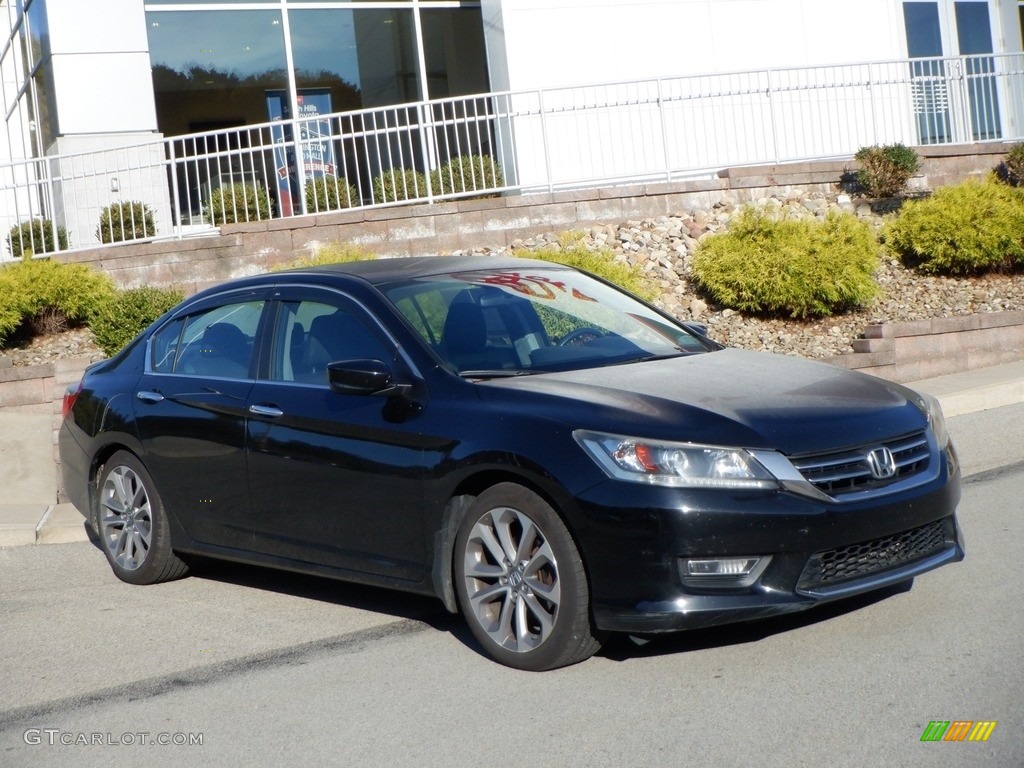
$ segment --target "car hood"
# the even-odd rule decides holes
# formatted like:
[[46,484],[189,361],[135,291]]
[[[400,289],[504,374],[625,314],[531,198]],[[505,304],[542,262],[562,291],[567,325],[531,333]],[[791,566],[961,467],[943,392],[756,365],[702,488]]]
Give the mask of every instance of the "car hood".
[[922,429],[928,422],[923,412],[911,399],[916,395],[905,387],[827,364],[782,355],[727,349],[720,351],[662,360],[488,381],[480,389],[485,398],[511,396],[520,408],[580,428],[681,441],[776,449],[788,454],[815,453],[876,442]]

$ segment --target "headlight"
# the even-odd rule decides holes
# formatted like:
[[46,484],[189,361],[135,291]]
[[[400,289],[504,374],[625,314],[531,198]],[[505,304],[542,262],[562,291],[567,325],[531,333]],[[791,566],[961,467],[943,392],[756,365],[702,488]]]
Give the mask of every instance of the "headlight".
[[593,460],[611,477],[632,482],[677,487],[695,487],[745,489],[770,489],[779,487],[778,481],[749,451],[736,448],[657,441],[641,438],[578,430],[573,436]]
[[916,393],[916,404],[928,418],[929,425],[935,435],[939,448],[943,449],[948,445],[950,440],[947,432],[943,413],[939,401],[934,397],[925,393]]

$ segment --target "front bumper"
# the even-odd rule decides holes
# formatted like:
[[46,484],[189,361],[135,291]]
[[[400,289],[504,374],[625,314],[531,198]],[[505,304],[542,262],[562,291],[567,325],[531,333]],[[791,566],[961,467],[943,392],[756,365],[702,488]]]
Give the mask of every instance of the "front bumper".
[[[602,630],[636,633],[650,633],[700,628],[790,613],[897,584],[964,557],[963,539],[954,512],[960,497],[960,476],[943,470],[933,481],[908,491],[849,504],[824,503],[784,491],[741,492],[659,489],[612,482],[602,483],[577,500],[584,521],[577,533],[586,554],[595,624]],[[685,579],[681,565],[690,558],[721,558],[770,556],[770,561],[754,582],[742,587],[727,580],[696,586],[693,579]]]

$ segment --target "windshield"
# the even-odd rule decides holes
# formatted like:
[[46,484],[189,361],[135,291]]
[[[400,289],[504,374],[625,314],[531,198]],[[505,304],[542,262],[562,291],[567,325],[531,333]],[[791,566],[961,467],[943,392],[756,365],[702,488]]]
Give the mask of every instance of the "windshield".
[[529,267],[521,270],[464,272],[426,277],[384,287],[386,295],[435,353],[454,370],[465,375],[517,375],[545,371],[580,369],[708,351],[712,347],[695,335],[634,298],[587,275],[569,269]]

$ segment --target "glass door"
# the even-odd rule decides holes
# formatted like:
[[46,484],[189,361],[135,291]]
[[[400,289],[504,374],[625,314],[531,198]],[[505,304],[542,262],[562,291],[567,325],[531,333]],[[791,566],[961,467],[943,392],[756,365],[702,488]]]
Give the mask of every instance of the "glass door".
[[995,62],[993,55],[992,32],[987,2],[975,2],[957,1],[954,5],[958,50],[963,59],[965,85],[970,134],[974,142],[1001,138],[999,106],[995,73]]

